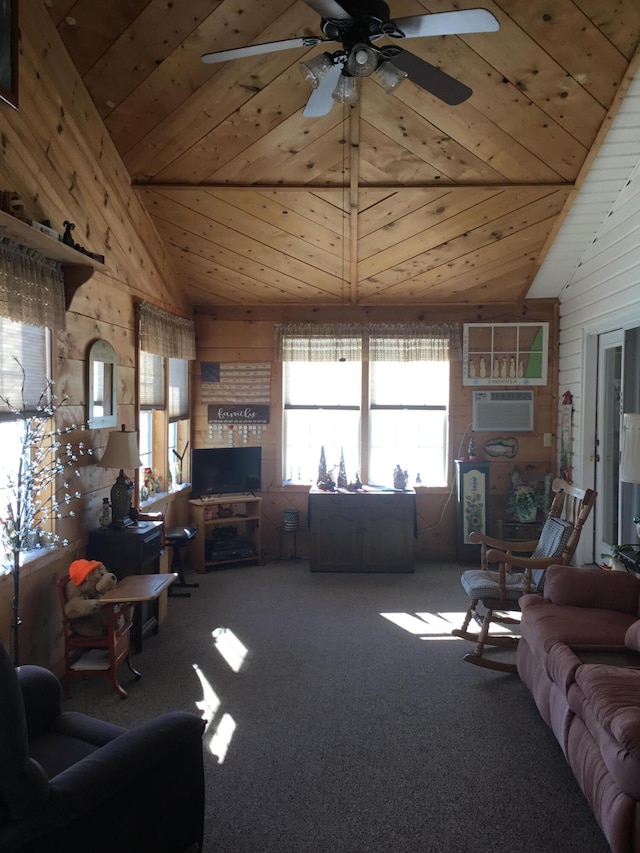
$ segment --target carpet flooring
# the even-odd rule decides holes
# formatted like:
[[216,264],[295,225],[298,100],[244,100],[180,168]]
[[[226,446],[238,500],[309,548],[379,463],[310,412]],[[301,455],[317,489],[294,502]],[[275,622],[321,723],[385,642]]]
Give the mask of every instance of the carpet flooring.
[[210,721],[204,738],[207,794],[204,853],[467,853],[471,851],[599,853],[609,849],[558,745],[517,676],[479,669],[461,661],[471,645],[448,634],[459,623],[467,601],[459,581],[462,566],[420,563],[413,574],[354,574],[310,573],[307,561],[283,561],[222,569],[197,578],[201,584],[188,599],[169,598],[169,614],[158,635],[147,638],[133,661],[144,677],[132,682],[125,666],[121,675],[130,697],[120,701],[103,678],[79,682],[64,706],[130,727],[165,710],[182,709],[201,714]]

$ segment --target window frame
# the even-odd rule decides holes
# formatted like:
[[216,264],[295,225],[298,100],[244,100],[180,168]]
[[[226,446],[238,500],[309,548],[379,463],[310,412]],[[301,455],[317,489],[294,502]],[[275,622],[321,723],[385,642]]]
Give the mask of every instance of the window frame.
[[[453,359],[451,355],[447,361],[449,368],[449,376],[446,405],[438,404],[410,405],[397,404],[393,405],[377,405],[371,403],[372,392],[371,383],[371,362],[369,358],[369,341],[371,336],[367,330],[362,330],[362,337],[360,407],[355,407],[360,409],[360,478],[363,483],[368,483],[370,478],[371,430],[371,421],[370,412],[378,410],[400,410],[440,411],[445,413],[446,422],[443,449],[443,468],[444,480],[442,484],[434,485],[416,485],[417,490],[441,490],[449,488],[452,476],[449,465],[451,441],[451,380]],[[308,488],[307,484],[286,480],[286,412],[297,409],[312,410],[343,409],[351,407],[322,405],[312,406],[287,404],[285,390],[287,361],[282,361],[281,385],[282,391],[282,419],[279,466],[282,488]],[[402,333],[398,333],[397,338],[403,338]]]
[[[172,475],[171,491],[181,484],[175,482],[169,458],[170,447],[169,434],[169,424],[176,422],[178,446],[187,446],[190,438],[191,379],[189,361],[185,359],[175,359],[139,349],[137,420],[139,435],[141,435],[141,416],[143,412],[149,412],[151,416],[151,462],[150,467],[155,477],[161,477],[161,494],[168,493],[169,474]],[[186,361],[186,396],[179,412],[170,413],[170,393],[171,361]],[[151,364],[160,365],[162,372],[162,383],[154,382],[145,384],[147,389],[154,388],[153,393],[143,395],[141,391],[145,383],[143,353],[151,357]],[[182,483],[190,481],[190,469],[188,453],[182,461]],[[144,464],[138,471],[137,493],[140,497]]]

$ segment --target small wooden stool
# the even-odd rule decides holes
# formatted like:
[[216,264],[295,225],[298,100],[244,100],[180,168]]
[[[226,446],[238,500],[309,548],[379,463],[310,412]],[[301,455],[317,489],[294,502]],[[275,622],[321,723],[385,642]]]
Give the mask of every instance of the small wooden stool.
[[172,558],[170,570],[178,575],[178,579],[169,589],[167,594],[171,597],[190,597],[191,593],[178,591],[180,587],[197,588],[200,583],[186,583],[184,576],[184,572],[182,564],[182,556],[181,551],[187,544],[190,540],[194,539],[198,532],[198,528],[192,527],[174,527],[166,530],[165,535],[165,542],[172,547]]

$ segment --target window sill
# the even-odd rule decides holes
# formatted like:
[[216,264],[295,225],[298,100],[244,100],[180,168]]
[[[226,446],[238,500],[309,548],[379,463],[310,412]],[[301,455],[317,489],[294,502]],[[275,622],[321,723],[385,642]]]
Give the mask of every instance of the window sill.
[[192,489],[190,483],[184,483],[174,487],[170,492],[158,492],[152,497],[140,503],[139,508],[142,511],[146,512],[151,511],[160,505],[171,503],[175,498],[177,496]]
[[[52,562],[58,560],[64,551],[72,550],[70,545],[51,544],[37,548],[21,552],[20,557],[20,574],[21,578],[25,576],[32,571],[40,569]],[[0,566],[0,577],[11,574],[13,570],[12,559],[12,555],[2,559]]]

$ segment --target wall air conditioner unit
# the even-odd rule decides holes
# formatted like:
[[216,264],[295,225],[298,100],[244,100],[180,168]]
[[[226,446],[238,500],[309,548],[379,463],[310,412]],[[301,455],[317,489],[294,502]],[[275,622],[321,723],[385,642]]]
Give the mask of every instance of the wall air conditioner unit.
[[523,391],[473,391],[473,432],[521,432],[532,431],[534,427],[534,393],[531,389]]

